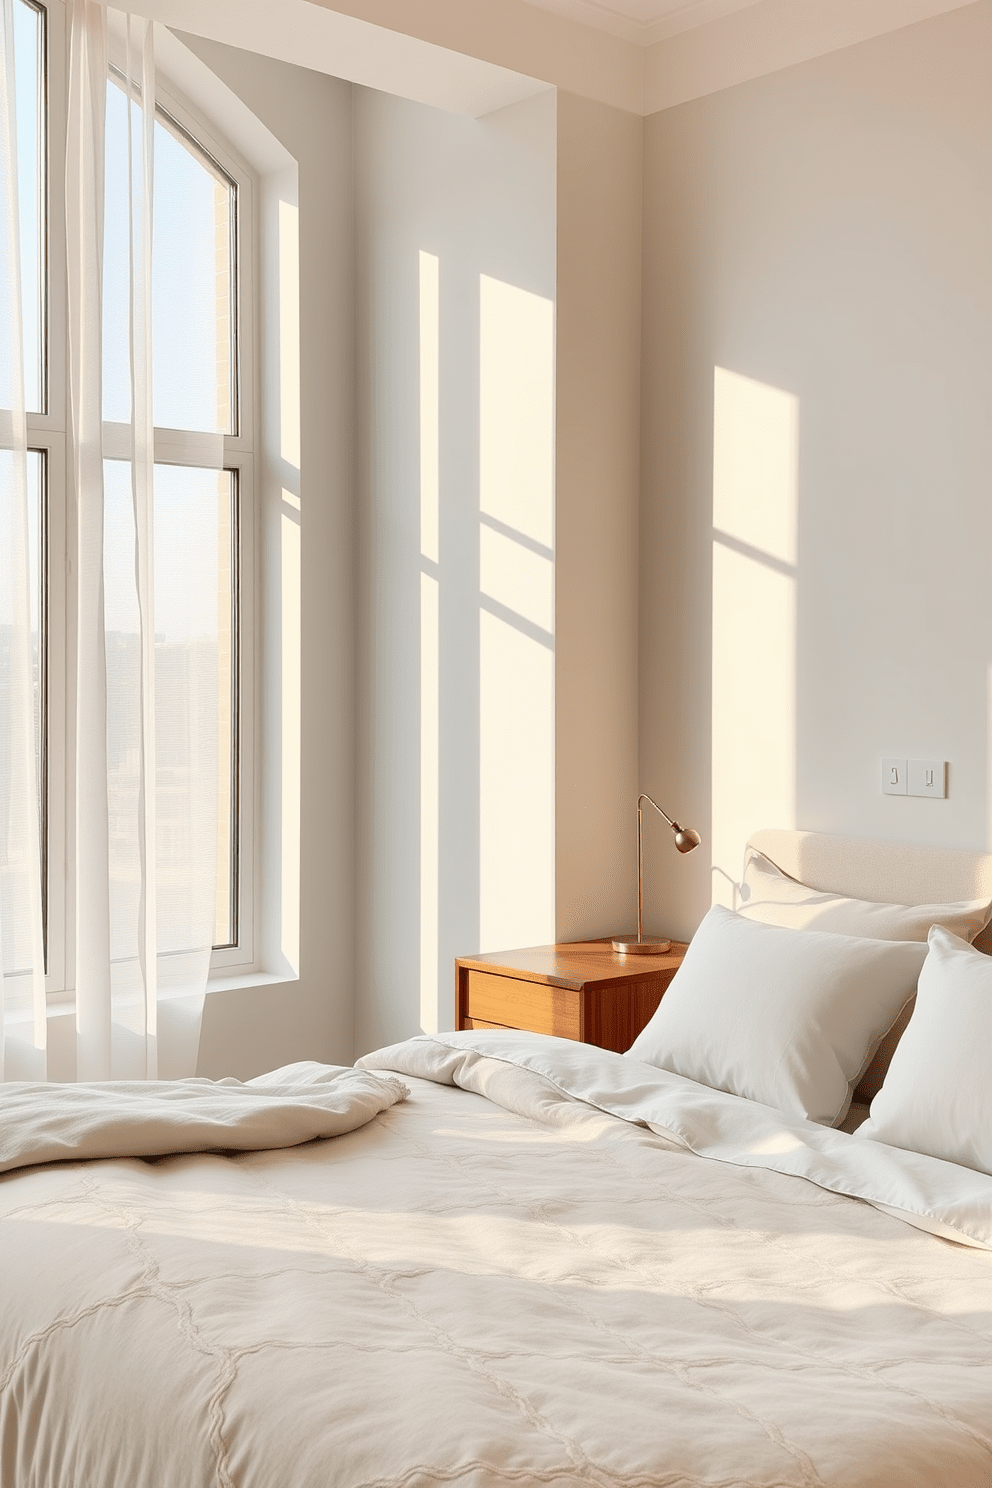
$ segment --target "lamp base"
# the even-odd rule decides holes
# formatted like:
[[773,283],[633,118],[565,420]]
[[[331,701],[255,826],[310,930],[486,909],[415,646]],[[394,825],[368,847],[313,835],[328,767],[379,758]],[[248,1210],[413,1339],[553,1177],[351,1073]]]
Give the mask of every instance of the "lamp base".
[[649,936],[638,939],[636,932],[630,932],[617,937],[612,940],[612,949],[619,954],[661,955],[667,953],[671,948],[671,939],[662,940]]

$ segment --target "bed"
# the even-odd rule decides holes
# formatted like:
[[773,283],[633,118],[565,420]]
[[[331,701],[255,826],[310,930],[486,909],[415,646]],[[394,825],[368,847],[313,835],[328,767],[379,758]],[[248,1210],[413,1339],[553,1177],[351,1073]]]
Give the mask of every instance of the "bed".
[[[443,1483],[798,1488],[986,1487],[992,1479],[992,1179],[986,1171],[862,1139],[632,1058],[536,1035],[475,1032],[412,1040],[361,1061],[368,1079],[392,1082],[393,1094],[351,1131],[287,1148],[19,1165],[0,1178],[0,1483],[3,1488],[329,1488],[400,1488]],[[865,884],[850,867],[860,850],[790,837],[753,839],[793,882],[903,903],[982,899],[990,860],[922,854],[900,886],[879,862]]]

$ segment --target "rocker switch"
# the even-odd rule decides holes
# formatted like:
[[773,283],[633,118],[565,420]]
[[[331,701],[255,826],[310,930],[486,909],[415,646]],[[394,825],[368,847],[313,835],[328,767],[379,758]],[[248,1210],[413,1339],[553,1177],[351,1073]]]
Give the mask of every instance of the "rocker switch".
[[908,760],[907,779],[908,794],[912,796],[940,798],[946,797],[946,762],[938,760]]
[[881,788],[883,794],[892,795],[906,795],[908,791],[907,780],[907,761],[903,759],[881,759]]

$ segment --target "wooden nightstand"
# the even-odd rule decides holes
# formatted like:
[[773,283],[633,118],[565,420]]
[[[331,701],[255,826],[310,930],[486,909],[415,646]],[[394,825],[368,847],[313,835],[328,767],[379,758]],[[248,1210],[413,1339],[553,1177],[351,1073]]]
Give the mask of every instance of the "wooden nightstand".
[[509,1027],[554,1035],[624,1052],[651,1018],[685,953],[686,945],[674,942],[669,953],[657,956],[619,956],[607,940],[543,946],[456,959],[456,1029]]

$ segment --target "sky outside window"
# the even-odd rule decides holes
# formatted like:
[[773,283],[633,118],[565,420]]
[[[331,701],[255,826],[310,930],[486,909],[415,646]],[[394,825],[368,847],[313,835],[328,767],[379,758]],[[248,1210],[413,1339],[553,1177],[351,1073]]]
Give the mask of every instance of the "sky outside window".
[[[158,118],[155,127],[153,274],[153,389],[155,426],[201,432],[233,433],[236,420],[235,399],[233,232],[235,189],[193,144]],[[112,422],[129,422],[131,410],[128,340],[128,159],[127,100],[123,88],[111,79],[107,97],[104,292],[104,418]],[[132,102],[133,163],[136,173],[140,171],[141,106]]]
[[[45,138],[43,69],[44,57],[44,15],[24,0],[14,0],[14,36],[18,184],[20,231],[22,328],[25,406],[28,412],[44,412],[44,240]],[[3,407],[12,405],[11,390],[2,392]]]

